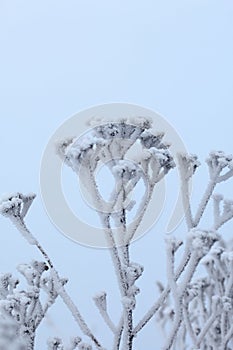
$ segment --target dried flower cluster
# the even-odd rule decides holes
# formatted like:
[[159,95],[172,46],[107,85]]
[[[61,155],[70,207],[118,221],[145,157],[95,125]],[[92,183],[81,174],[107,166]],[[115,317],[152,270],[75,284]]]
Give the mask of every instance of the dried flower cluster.
[[[137,295],[141,292],[136,283],[143,272],[143,266],[131,260],[130,246],[148,207],[156,184],[175,166],[175,162],[169,150],[169,146],[164,142],[162,133],[153,134],[151,121],[145,118],[136,118],[116,122],[107,122],[95,125],[83,137],[66,140],[60,143],[57,151],[67,165],[77,174],[90,193],[103,226],[115,270],[121,296],[122,313],[117,324],[112,321],[108,311],[108,297],[106,291],[98,292],[94,298],[95,304],[112,335],[112,350],[133,350],[135,338],[155,314],[165,333],[163,350],[182,350],[186,349],[225,350],[233,349],[233,249],[221,235],[220,228],[233,217],[233,202],[215,193],[216,185],[233,177],[233,157],[222,152],[211,152],[206,162],[209,169],[209,182],[195,214],[191,204],[190,183],[200,164],[196,155],[179,154],[178,161],[187,231],[182,240],[177,240],[174,235],[166,239],[167,269],[167,284],[164,288],[159,282],[160,296],[136,324],[134,314],[137,304]],[[0,279],[0,331],[2,342],[11,342],[15,349],[33,349],[36,330],[49,308],[55,301],[60,296],[78,324],[81,332],[89,339],[89,343],[84,342],[78,335],[67,345],[59,338],[49,339],[47,349],[86,350],[95,349],[104,350],[105,348],[89,328],[79,310],[66,291],[65,286],[66,280],[59,277],[48,255],[24,223],[25,216],[35,196],[17,193],[3,198],[0,207],[0,212],[11,220],[27,241],[41,252],[44,262],[33,262],[29,265],[19,265],[18,270],[27,280],[29,290],[23,291],[18,290],[18,282],[9,274],[2,275]],[[104,164],[110,170],[115,180],[115,187],[107,202],[102,196],[96,180],[97,168]],[[133,221],[129,224],[128,214],[136,204],[130,198],[140,180],[144,183],[145,191],[137,208]],[[201,226],[207,207],[212,202],[213,208],[213,223],[209,219],[207,229]],[[40,299],[41,290],[47,294],[47,300],[43,305]],[[135,148],[134,159],[129,158],[127,154]],[[200,270],[207,271],[200,277]]]
[[[18,270],[26,279],[28,286],[28,290],[20,290],[18,287],[19,281],[13,278],[11,274],[3,274],[0,278],[0,301],[1,329],[1,337],[0,342],[1,348],[8,348],[10,341],[14,340],[16,343],[15,347],[20,349],[33,348],[35,338],[36,330],[44,318],[46,313],[49,308],[55,301],[58,295],[55,288],[53,280],[50,274],[44,274],[48,269],[47,263],[43,262],[34,261],[30,264],[21,264],[18,266]],[[47,296],[46,301],[42,301],[41,296],[43,292]]]

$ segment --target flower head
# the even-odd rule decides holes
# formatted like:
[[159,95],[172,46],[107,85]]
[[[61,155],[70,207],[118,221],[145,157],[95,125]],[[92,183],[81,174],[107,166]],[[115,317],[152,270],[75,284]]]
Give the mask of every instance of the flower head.
[[4,196],[0,202],[0,213],[5,216],[8,217],[14,216],[15,217],[19,217],[23,219],[32,203],[35,197],[36,197],[34,193],[31,193],[27,195],[24,195],[20,193],[15,193],[8,195]]
[[229,169],[233,169],[233,156],[232,154],[228,155],[225,152],[221,151],[214,151],[210,152],[209,156],[206,160],[207,164],[212,168],[214,169],[218,167],[219,167],[222,169],[227,166]]
[[219,236],[215,231],[207,230],[194,229],[190,231],[189,237],[191,240],[191,249],[193,250],[201,257],[207,254],[210,250],[214,243],[218,241],[219,240]]

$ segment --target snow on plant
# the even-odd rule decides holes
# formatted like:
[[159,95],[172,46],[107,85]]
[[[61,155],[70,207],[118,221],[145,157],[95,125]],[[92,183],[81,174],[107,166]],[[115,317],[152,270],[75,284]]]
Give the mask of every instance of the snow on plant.
[[[9,345],[11,338],[15,339],[18,344],[19,349],[32,348],[34,344],[36,330],[40,324],[49,308],[55,301],[58,295],[56,289],[55,290],[53,280],[49,274],[45,276],[45,271],[49,269],[45,262],[34,261],[30,264],[21,264],[18,266],[18,270],[26,279],[28,286],[28,290],[19,290],[18,285],[19,281],[13,278],[11,274],[4,274],[0,276],[0,304],[1,326],[0,328],[2,332],[0,343],[1,346],[7,348],[7,341]],[[44,292],[47,297],[45,302],[42,301],[41,294]]]
[[[222,195],[214,194],[215,186],[233,176],[233,157],[222,152],[211,152],[206,161],[209,169],[209,182],[194,216],[190,202],[189,183],[196,169],[200,164],[195,156],[179,155],[179,164],[185,214],[188,232],[183,241],[176,245],[172,238],[167,241],[167,285],[165,289],[160,283],[160,288],[164,303],[161,309],[159,303],[155,304],[153,311],[160,309],[157,318],[167,335],[167,340],[164,349],[232,349],[233,329],[232,325],[233,313],[233,281],[232,248],[226,240],[220,235],[219,230],[223,225],[233,217],[233,205],[232,201],[224,199]],[[200,229],[200,222],[204,216],[207,205],[211,199],[213,208],[213,221],[207,230]],[[175,253],[182,244],[184,244],[183,253],[180,264],[174,269]],[[206,269],[206,275],[200,278],[199,265],[204,265]],[[144,320],[148,320],[152,313],[148,313]]]
[[[161,325],[165,333],[163,350],[176,349],[233,349],[233,251],[220,232],[221,227],[233,217],[233,202],[214,193],[216,185],[233,177],[233,157],[222,152],[211,152],[206,161],[209,169],[209,182],[195,214],[191,205],[190,182],[200,164],[196,155],[180,154],[177,161],[181,182],[181,186],[187,230],[181,241],[174,236],[169,236],[166,240],[167,268],[167,286],[158,283],[161,295],[137,323],[134,316],[137,305],[137,295],[141,292],[137,285],[137,281],[143,273],[144,267],[131,259],[130,246],[147,210],[155,187],[176,165],[167,145],[163,140],[164,133],[153,134],[151,121],[145,118],[136,118],[132,120],[124,120],[93,125],[91,130],[80,138],[66,139],[59,144],[58,152],[64,161],[78,176],[91,195],[93,205],[100,219],[109,247],[121,295],[122,312],[117,324],[112,321],[108,309],[108,298],[106,290],[95,294],[94,302],[112,336],[112,349],[133,350],[135,338],[154,316]],[[0,278],[0,313],[1,317],[0,332],[3,333],[3,324],[7,325],[9,335],[0,342],[10,342],[18,349],[33,349],[36,330],[51,305],[60,297],[71,312],[83,335],[90,340],[86,344],[79,334],[66,346],[60,338],[48,339],[48,349],[105,349],[104,345],[93,333],[65,288],[66,280],[60,277],[47,253],[26,226],[25,219],[27,212],[35,197],[33,194],[25,195],[17,193],[3,198],[0,207],[1,213],[10,219],[26,240],[41,252],[44,262],[36,262],[20,265],[17,270],[27,279],[28,290],[19,290],[18,283],[8,273]],[[116,185],[108,201],[103,198],[96,178],[98,167],[104,164],[111,171]],[[207,206],[211,201],[213,208],[213,220],[206,229],[201,226]],[[136,186],[141,180],[144,184],[145,191],[138,204],[132,199]],[[43,304],[40,298],[42,290],[47,296],[47,301]],[[137,206],[130,224],[128,214]],[[128,158],[128,153],[133,151],[135,156],[133,161]],[[204,265],[206,273],[200,278],[200,270]],[[17,342],[13,335],[18,334]]]

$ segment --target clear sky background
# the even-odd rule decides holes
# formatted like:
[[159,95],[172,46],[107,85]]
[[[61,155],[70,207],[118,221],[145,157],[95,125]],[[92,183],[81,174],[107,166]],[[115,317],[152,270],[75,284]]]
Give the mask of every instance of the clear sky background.
[[[95,292],[107,288],[110,295],[115,296],[116,285],[112,276],[111,263],[106,251],[83,247],[68,240],[55,230],[45,212],[40,197],[39,177],[40,163],[43,151],[51,135],[64,120],[79,111],[97,104],[113,102],[126,102],[138,104],[159,112],[171,123],[180,135],[189,151],[199,154],[203,161],[210,149],[222,149],[229,153],[233,152],[232,130],[233,100],[233,2],[229,0],[138,1],[44,0],[36,1],[0,0],[0,142],[1,148],[0,193],[15,191],[39,193],[28,218],[29,225],[49,252],[62,274],[70,278],[69,289],[94,328],[101,334],[103,329],[90,298]],[[156,278],[160,277],[164,264],[160,254],[163,235],[160,231],[160,239],[151,232],[133,245],[134,260],[143,262],[147,272],[141,283],[144,295],[140,300],[140,311],[146,310],[154,299]],[[26,262],[40,256],[24,242],[6,220],[0,219],[0,243],[1,247],[0,262],[1,271],[13,271],[18,262]],[[58,302],[58,311],[53,311],[39,332],[36,350],[45,348],[44,335],[58,334],[65,337],[69,334],[75,334],[76,329],[67,311]],[[145,334],[145,340],[137,345],[139,350],[146,348],[152,350],[155,334],[153,324]],[[163,231],[165,218],[158,227]],[[230,186],[228,196],[233,198],[233,192]],[[97,273],[108,266],[106,273]],[[103,335],[104,341],[109,342],[108,336]],[[53,312],[58,320],[56,326]]]

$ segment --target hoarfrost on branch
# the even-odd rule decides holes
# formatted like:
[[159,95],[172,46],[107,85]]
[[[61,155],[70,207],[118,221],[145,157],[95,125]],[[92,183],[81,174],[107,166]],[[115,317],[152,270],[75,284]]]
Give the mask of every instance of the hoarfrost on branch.
[[[129,120],[92,124],[92,129],[82,137],[64,140],[59,145],[57,151],[64,161],[77,175],[90,192],[106,236],[121,295],[121,315],[116,325],[110,317],[107,291],[101,291],[94,296],[94,302],[112,336],[112,350],[133,350],[135,338],[154,316],[165,333],[163,350],[176,349],[217,349],[224,350],[233,349],[233,248],[220,233],[221,227],[233,218],[233,202],[216,193],[215,187],[233,176],[233,157],[219,151],[211,152],[206,161],[209,172],[209,180],[196,210],[191,206],[190,183],[200,164],[196,155],[179,154],[175,162],[167,145],[163,140],[164,133],[152,133],[152,122],[146,118],[139,117]],[[80,349],[84,350],[105,349],[104,345],[94,334],[65,288],[67,280],[60,277],[47,253],[25,224],[25,217],[35,197],[33,194],[14,193],[3,198],[0,205],[1,214],[10,219],[28,243],[36,247],[41,253],[43,262],[33,261],[29,264],[20,264],[17,269],[26,280],[28,286],[26,290],[21,290],[19,282],[10,274],[1,274],[0,279],[0,346],[3,350],[11,345],[11,349],[33,349],[37,329],[51,306],[59,296],[70,311],[78,325],[80,333],[70,340],[70,344],[65,344],[59,337],[47,340],[48,349]],[[137,306],[137,295],[142,292],[137,285],[137,281],[143,273],[143,266],[131,260],[130,247],[133,239],[142,221],[151,199],[155,186],[177,165],[179,170],[184,211],[187,229],[182,239],[178,240],[175,235],[166,238],[167,274],[167,282],[165,287],[158,281],[159,296],[139,320],[135,320],[134,313]],[[107,166],[114,177],[115,187],[108,202],[103,199],[96,180],[96,172],[100,164]],[[138,205],[132,224],[128,226],[128,214],[137,203],[130,198],[140,180],[145,184],[145,194]],[[202,221],[210,204],[213,208],[212,223],[209,218],[207,228],[202,228]],[[127,153],[136,146],[134,161],[127,159]],[[200,278],[199,269],[202,265],[207,272]],[[46,294],[47,300],[41,299],[42,290]],[[88,342],[82,339],[83,335]]]

